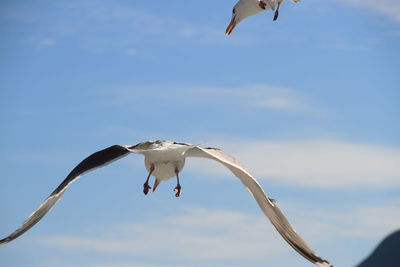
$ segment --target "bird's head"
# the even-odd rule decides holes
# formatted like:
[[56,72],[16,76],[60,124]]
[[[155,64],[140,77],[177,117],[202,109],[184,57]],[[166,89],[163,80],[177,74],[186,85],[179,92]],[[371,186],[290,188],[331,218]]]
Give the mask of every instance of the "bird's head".
[[230,22],[226,30],[226,34],[229,35],[233,30],[236,26],[238,24],[242,21],[248,17],[259,13],[267,9],[273,9],[274,5],[271,4],[272,0],[239,0],[233,8],[232,13],[232,17]]

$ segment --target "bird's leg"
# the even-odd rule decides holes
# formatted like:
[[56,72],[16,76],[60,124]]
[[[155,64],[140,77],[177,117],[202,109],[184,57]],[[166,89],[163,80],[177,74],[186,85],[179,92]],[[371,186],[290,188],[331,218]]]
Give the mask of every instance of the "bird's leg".
[[279,13],[279,9],[281,2],[279,2],[276,10],[274,16],[273,21],[276,21],[278,19]]
[[[259,5],[262,9],[266,10],[267,8],[267,4],[269,7],[269,9],[270,7],[273,12],[275,9],[275,1],[277,0],[268,0],[264,1],[260,0]],[[264,3],[261,3],[262,2]]]
[[175,196],[178,197],[180,196],[181,188],[179,181],[179,171],[177,167],[175,167],[175,172],[177,180],[177,185],[174,189],[175,193],[176,192]]
[[160,182],[161,181],[156,178],[154,183],[152,191],[154,192],[160,183]]
[[149,185],[149,180],[153,171],[154,171],[154,164],[151,164],[150,169],[150,171],[145,182],[143,186],[143,191],[145,195],[147,195],[149,190],[152,188]]

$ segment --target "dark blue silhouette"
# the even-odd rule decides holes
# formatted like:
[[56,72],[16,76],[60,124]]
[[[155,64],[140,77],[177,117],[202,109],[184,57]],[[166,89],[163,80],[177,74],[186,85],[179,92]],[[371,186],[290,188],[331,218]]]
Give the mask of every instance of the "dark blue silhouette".
[[400,230],[398,230],[386,237],[368,257],[357,266],[358,267],[400,267]]

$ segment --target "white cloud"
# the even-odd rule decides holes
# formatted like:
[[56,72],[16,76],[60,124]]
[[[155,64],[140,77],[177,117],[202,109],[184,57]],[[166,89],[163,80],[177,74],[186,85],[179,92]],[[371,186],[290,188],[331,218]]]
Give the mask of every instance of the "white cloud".
[[260,103],[260,106],[263,106],[267,108],[276,109],[291,109],[289,108],[293,107],[293,103],[292,103],[286,98],[280,97],[276,97],[274,98],[270,98]]
[[45,47],[53,46],[57,43],[56,42],[54,39],[50,38],[45,38],[41,39],[38,41],[40,46]]
[[181,30],[180,33],[183,36],[188,37],[192,37],[197,35],[198,34],[195,29],[191,28],[185,28]]
[[[144,264],[133,262],[120,263],[118,262],[110,262],[108,263],[93,264],[89,264],[85,263],[85,264],[81,266],[88,267],[111,267],[109,266],[116,267],[177,267],[182,265],[175,265],[177,264],[172,265],[168,264]],[[74,266],[78,266],[76,265],[74,264]]]
[[[193,23],[153,9],[146,10],[119,3],[111,3],[91,1],[60,1],[51,6],[56,10],[63,10],[57,17],[51,13],[44,14],[42,9],[35,6],[22,8],[16,7],[0,8],[0,12],[6,20],[22,22],[30,29],[37,29],[34,34],[50,34],[58,40],[66,41],[71,40],[81,48],[96,53],[115,52],[126,53],[126,47],[136,47],[140,45],[145,50],[149,44],[166,45],[187,42],[192,42],[196,44],[213,44],[236,45],[244,42],[240,40],[229,40],[224,34],[223,28],[217,30],[210,26]],[[44,40],[44,46],[52,45],[55,43]]]
[[27,40],[29,43],[34,45],[39,48],[46,48],[51,47],[57,45],[57,42],[55,38],[49,37],[44,37],[32,36],[28,38],[27,39]]
[[218,96],[225,98],[230,98],[233,100],[239,101],[248,105],[261,108],[293,112],[313,112],[314,110],[304,97],[300,96],[299,92],[293,89],[284,87],[275,86],[264,84],[257,84],[253,85],[248,85],[235,88],[201,88],[193,89],[192,91],[199,94]]
[[[52,248],[58,248],[68,251],[91,252],[118,255],[118,259],[125,255],[136,258],[145,259],[162,259],[163,263],[167,264],[172,261],[176,262],[175,266],[183,264],[194,266],[203,266],[209,263],[220,266],[234,266],[229,264],[235,263],[242,266],[253,261],[274,263],[278,263],[282,266],[304,266],[308,266],[306,261],[300,258],[282,239],[261,213],[256,216],[250,213],[225,210],[214,210],[190,207],[185,210],[184,215],[159,218],[155,218],[149,221],[107,227],[107,232],[95,237],[81,236],[54,236],[40,239],[41,243]],[[330,210],[312,207],[297,203],[279,203],[297,230],[318,253],[334,262],[334,254],[339,258],[341,249],[337,244],[356,241],[377,243],[382,237],[399,228],[400,215],[398,211],[399,201],[392,201],[390,205],[362,206],[349,207],[342,209]],[[329,256],[318,248],[329,251]],[[138,263],[132,263],[131,266],[143,266]],[[119,263],[109,263],[113,266]],[[153,266],[168,266],[163,264]],[[125,263],[120,266],[130,265]]]
[[373,0],[339,0],[339,1],[347,3],[354,6],[364,8],[368,8],[379,12],[390,17],[392,19],[398,22],[400,22],[400,1],[396,0],[383,0],[379,1]]
[[[107,104],[115,104],[119,105],[125,102],[130,103],[136,100],[139,94],[141,98],[151,97],[152,101],[157,97],[159,103],[169,103],[174,100],[181,105],[183,104],[198,105],[203,106],[206,102],[211,108],[214,104],[221,107],[221,104],[233,106],[240,105],[246,108],[263,109],[282,112],[299,113],[320,117],[325,115],[326,111],[314,106],[308,98],[302,95],[300,91],[295,89],[264,84],[246,85],[235,87],[189,86],[183,85],[164,85],[130,86],[114,86],[101,92],[106,96]],[[161,89],[166,94],[147,94],[150,92],[158,91]]]
[[[388,188],[400,186],[400,149],[388,147],[332,140],[288,141],[222,141],[215,142],[220,147],[241,161],[254,176],[259,179],[267,179],[278,183],[317,188]],[[231,175],[223,166],[211,168],[204,167],[208,162],[201,160],[193,160],[193,164],[188,165],[187,169],[215,174]]]
[[272,227],[268,226],[264,217],[239,212],[219,210],[214,211],[201,208],[192,208],[187,210],[185,215],[172,217],[160,218],[150,221],[115,226],[103,236],[97,237],[55,236],[41,239],[45,245],[67,249],[86,251],[94,251],[105,253],[127,254],[150,258],[155,255],[166,260],[172,260],[178,258],[184,260],[194,260],[199,262],[210,261],[222,261],[227,259],[236,260],[247,260],[266,257],[281,253],[289,248],[282,242],[278,243],[272,239],[265,239],[274,235]]
[[381,41],[377,39],[366,39],[362,40],[357,41],[359,42],[354,43],[354,41],[350,42],[348,41],[350,40],[338,40],[335,42],[333,42],[334,47],[339,50],[347,51],[356,52],[368,51],[372,47],[376,47],[376,46],[381,44]]
[[316,232],[325,233],[319,236],[321,242],[326,241],[331,242],[336,239],[342,239],[379,240],[386,235],[395,230],[400,228],[400,214],[399,210],[400,204],[400,199],[386,199],[385,201],[372,205],[359,206],[349,203],[344,207],[336,208],[335,210],[329,209],[321,209],[321,205],[317,208],[312,208],[300,203],[284,203],[288,215],[294,218],[294,222],[299,225],[299,232],[304,233],[305,236],[313,236]]
[[125,49],[123,52],[123,54],[127,55],[128,56],[134,56],[138,54],[138,50],[133,48],[127,48],[129,49]]

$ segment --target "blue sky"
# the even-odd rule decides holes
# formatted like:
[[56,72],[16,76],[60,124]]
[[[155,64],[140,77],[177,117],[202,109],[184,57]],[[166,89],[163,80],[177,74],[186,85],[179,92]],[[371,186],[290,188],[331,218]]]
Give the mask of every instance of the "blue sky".
[[[273,13],[268,11],[250,18],[238,25],[230,37],[224,35],[235,1],[157,1],[2,1],[0,5],[0,99],[1,125],[0,233],[3,237],[15,230],[63,179],[76,164],[91,153],[113,144],[132,144],[151,139],[167,139],[222,148],[240,161],[257,177],[269,196],[275,199],[299,233],[306,239],[317,253],[338,266],[353,266],[361,261],[383,237],[400,227],[400,152],[399,89],[400,5],[397,1],[345,0],[286,2],[282,7],[278,21],[272,22]],[[156,193],[144,196],[141,188],[147,174],[141,156],[132,155],[107,167],[88,174],[72,185],[57,206],[39,223],[24,235],[0,249],[1,262],[9,266],[132,266],[139,267],[200,266],[312,266],[289,247],[275,231],[240,182],[219,164],[205,160],[189,159],[181,175],[182,197],[174,198],[174,180],[161,184]]]

